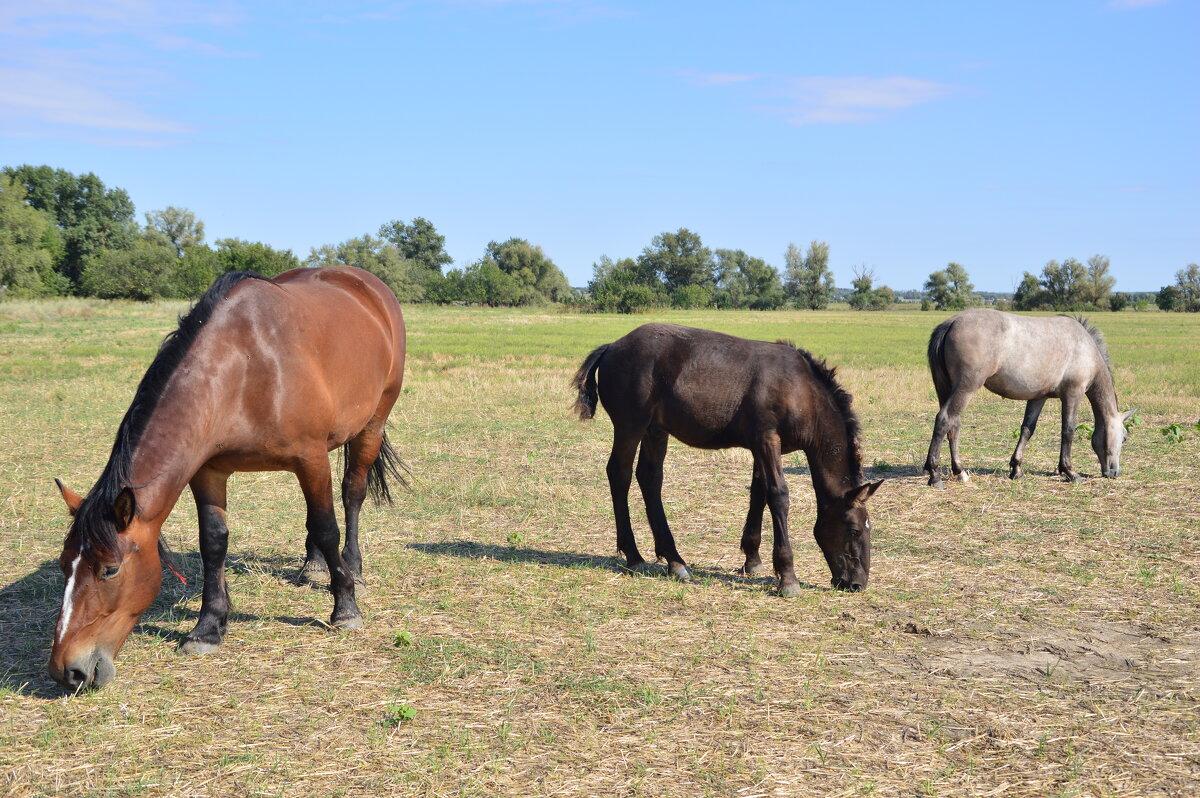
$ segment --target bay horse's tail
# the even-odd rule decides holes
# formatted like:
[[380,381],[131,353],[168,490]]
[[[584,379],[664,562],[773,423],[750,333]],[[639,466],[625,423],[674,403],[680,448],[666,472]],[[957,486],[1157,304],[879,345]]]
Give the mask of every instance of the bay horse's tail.
[[[392,505],[393,501],[387,478],[393,479],[405,489],[409,488],[409,478],[411,471],[401,459],[397,451],[391,444],[385,431],[382,436],[382,443],[379,454],[368,472],[367,481],[367,490],[376,506],[384,504]],[[345,467],[349,468],[350,460],[349,449],[350,443],[343,445],[343,460]]]
[[600,361],[611,344],[605,344],[598,347],[589,354],[575,375],[572,383],[578,392],[578,396],[574,405],[574,410],[581,420],[593,419],[598,401],[596,374]]
[[943,403],[952,391],[951,379],[945,361],[944,344],[945,338],[953,325],[955,316],[938,325],[931,334],[927,352],[928,363],[940,404]]

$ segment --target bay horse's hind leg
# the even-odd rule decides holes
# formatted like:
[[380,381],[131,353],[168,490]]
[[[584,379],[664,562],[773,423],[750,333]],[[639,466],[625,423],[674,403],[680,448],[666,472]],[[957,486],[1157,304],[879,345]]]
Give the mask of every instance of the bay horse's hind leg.
[[180,644],[179,651],[189,654],[205,654],[216,650],[221,644],[226,630],[228,617],[231,607],[225,575],[225,563],[228,545],[228,530],[225,522],[228,474],[203,468],[192,479],[190,484],[197,507],[200,532],[200,550],[203,567],[203,584],[202,603],[197,623]]
[[365,585],[362,573],[362,559],[358,541],[359,515],[367,494],[368,478],[384,444],[383,423],[372,419],[368,426],[348,443],[345,454],[345,472],[342,483],[342,498],[345,520],[345,541],[342,553],[343,559],[351,571],[358,585]]
[[614,421],[614,436],[612,448],[606,469],[611,495],[617,534],[617,548],[626,558],[628,569],[642,572],[647,566],[637,547],[632,530],[628,501],[628,497],[633,475],[633,463],[640,436],[635,432],[620,429]]
[[750,494],[750,501],[741,542],[741,548],[746,558],[741,573],[748,575],[759,573],[762,569],[760,551],[763,513],[766,502],[766,491],[765,482],[759,462],[756,457],[754,466]]
[[665,430],[652,426],[642,439],[637,465],[636,474],[645,505],[648,519],[654,537],[656,557],[666,561],[669,575],[683,581],[690,579],[690,574],[678,551],[666,517],[662,501],[663,466],[670,436]]
[[339,628],[358,628],[362,626],[362,616],[355,600],[354,577],[338,550],[339,531],[333,504],[332,480],[327,453],[318,451],[299,463],[295,471],[307,504],[307,525],[309,537],[323,556],[330,572],[330,589],[334,599],[334,607],[329,624]]
[[1018,442],[1010,461],[1010,479],[1017,479],[1025,475],[1021,467],[1024,451],[1029,441],[1036,430],[1038,420],[1046,399],[1042,398],[1028,400],[1026,407]]

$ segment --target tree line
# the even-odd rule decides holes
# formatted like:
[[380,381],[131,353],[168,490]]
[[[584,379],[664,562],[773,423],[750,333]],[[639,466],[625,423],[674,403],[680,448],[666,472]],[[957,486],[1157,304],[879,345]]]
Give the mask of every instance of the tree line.
[[[520,237],[489,243],[479,260],[454,269],[442,235],[424,217],[386,222],[374,233],[314,248],[303,261],[289,250],[231,237],[206,243],[204,224],[189,209],[172,206],[144,214],[144,224],[137,221],[133,202],[122,188],[108,188],[95,174],[75,175],[63,169],[25,165],[0,169],[0,296],[19,297],[74,295],[142,300],[198,297],[217,276],[233,271],[254,271],[270,276],[292,268],[340,265],[363,268],[383,279],[402,301],[510,306],[571,302],[595,311],[632,313],[656,308],[825,309],[836,299],[862,311],[886,310],[899,300],[896,290],[877,284],[873,268],[855,266],[849,292],[835,287],[828,243],[813,239],[805,250],[789,242],[782,271],[740,249],[709,249],[698,234],[685,228],[659,234],[636,257],[599,258],[585,290],[571,289],[562,271],[541,248]],[[1108,257],[1097,254],[1083,263],[1073,258],[1046,263],[1039,276],[1026,271],[1011,298],[996,303],[1017,310],[1122,310],[1130,297],[1116,292]],[[952,263],[930,274],[923,287],[922,309],[954,310],[983,304],[962,264]],[[1200,311],[1200,268],[1192,263],[1156,294],[1156,302],[1163,310]]]

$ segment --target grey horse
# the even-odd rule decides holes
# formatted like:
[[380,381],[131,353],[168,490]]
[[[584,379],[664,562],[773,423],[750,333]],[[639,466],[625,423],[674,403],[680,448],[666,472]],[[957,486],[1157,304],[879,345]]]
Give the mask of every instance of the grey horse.
[[1081,479],[1070,460],[1080,398],[1086,395],[1092,407],[1095,423],[1091,441],[1104,477],[1118,477],[1121,447],[1127,435],[1124,423],[1137,411],[1120,414],[1108,354],[1101,334],[1084,319],[1063,315],[1051,317],[1028,317],[987,309],[966,309],[935,327],[928,346],[928,361],[940,405],[924,470],[928,473],[930,486],[943,487],[939,461],[942,438],[948,438],[953,474],[964,482],[970,479],[959,458],[958,443],[961,414],[981,386],[1005,398],[1027,401],[1018,443],[1010,461],[1012,479],[1020,478],[1023,454],[1047,398],[1058,397],[1062,403],[1062,430],[1058,472],[1071,482]]

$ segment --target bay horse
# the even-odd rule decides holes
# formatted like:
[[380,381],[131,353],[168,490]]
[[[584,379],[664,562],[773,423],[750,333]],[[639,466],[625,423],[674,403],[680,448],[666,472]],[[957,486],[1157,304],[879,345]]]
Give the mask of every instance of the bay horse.
[[[198,509],[203,579],[202,604],[196,626],[179,645],[184,653],[209,653],[221,644],[231,606],[224,571],[227,550],[226,487],[231,472],[285,470],[296,474],[307,506],[307,565],[327,564],[334,604],[330,625],[345,629],[363,625],[355,597],[355,576],[361,576],[362,561],[358,543],[358,515],[368,490],[379,500],[391,501],[385,477],[403,478],[401,462],[386,437],[385,424],[402,386],[406,333],[398,300],[378,278],[359,268],[294,269],[271,279],[245,272],[221,276],[165,339],[141,381],[120,426],[106,467],[85,499],[56,480],[73,518],[59,561],[67,582],[48,667],[50,674],[68,690],[102,686],[114,677],[113,659],[162,584],[160,528],[189,485]],[[345,547],[340,553],[328,452],[343,445],[345,470],[341,486],[346,528]]]
[[1047,398],[1059,398],[1062,404],[1061,441],[1058,471],[1068,482],[1081,479],[1071,462],[1071,453],[1080,398],[1086,396],[1092,408],[1095,421],[1091,442],[1105,478],[1116,478],[1120,470],[1120,453],[1127,434],[1124,424],[1137,410],[1120,413],[1107,348],[1099,331],[1084,319],[1063,315],[1048,317],[1026,317],[990,309],[965,309],[935,327],[926,351],[939,404],[924,470],[929,474],[929,486],[943,487],[939,461],[942,438],[948,439],[953,473],[964,482],[970,478],[961,462],[958,449],[961,414],[981,386],[1002,397],[1027,401],[1018,441],[1010,462],[1010,479],[1021,478],[1023,454]]
[[632,534],[628,502],[635,453],[639,450],[636,472],[659,559],[666,560],[669,574],[684,581],[690,576],[669,528],[662,502],[663,465],[670,435],[690,446],[704,449],[747,448],[754,458],[749,507],[740,544],[745,556],[744,574],[761,571],[760,543],[764,505],[770,509],[773,529],[773,563],[781,595],[790,596],[799,591],[788,533],[789,494],[781,455],[801,449],[807,454],[818,507],[814,534],[829,566],[835,588],[857,591],[866,588],[869,573],[871,524],[865,502],[883,482],[863,484],[859,424],[848,393],[836,383],[834,370],[791,343],[754,341],[706,330],[652,322],[590,352],[572,380],[579,395],[574,408],[581,419],[593,418],[598,399],[613,422],[613,442],[607,470],[617,530],[617,546],[632,571],[647,568]]

